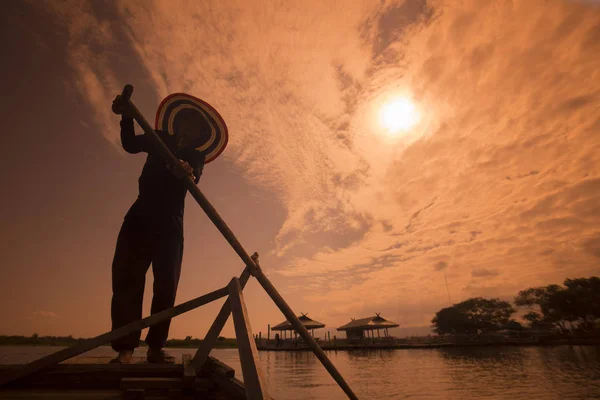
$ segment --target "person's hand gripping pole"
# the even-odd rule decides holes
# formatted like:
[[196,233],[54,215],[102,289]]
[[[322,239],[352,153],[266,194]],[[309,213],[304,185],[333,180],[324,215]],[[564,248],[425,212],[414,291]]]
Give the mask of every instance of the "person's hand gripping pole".
[[134,119],[134,114],[133,110],[129,106],[129,100],[132,94],[133,90],[133,85],[125,85],[121,95],[117,95],[112,104],[112,111],[116,114],[121,115],[127,119]]
[[[130,105],[130,99],[133,92],[133,85],[126,85],[122,91],[121,95],[117,95],[112,104],[112,110],[115,114],[122,115],[123,118],[128,119],[134,119],[136,114]],[[168,161],[166,165],[168,170],[172,172],[179,180],[189,176],[194,182],[195,178],[193,168],[185,161],[179,160],[178,165]]]

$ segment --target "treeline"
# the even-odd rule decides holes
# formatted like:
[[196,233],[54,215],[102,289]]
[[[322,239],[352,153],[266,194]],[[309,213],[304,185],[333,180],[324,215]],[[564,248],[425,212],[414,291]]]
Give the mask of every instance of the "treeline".
[[[36,333],[31,336],[4,336],[0,335],[0,345],[16,345],[43,346],[71,346],[89,339],[81,338],[75,338],[72,336],[40,336]],[[201,344],[203,340],[196,338],[188,336],[184,339],[171,339],[166,342],[166,347],[175,348],[198,348]],[[227,338],[220,336],[214,348],[237,348],[237,343],[235,338]],[[139,347],[145,347],[146,345],[142,340]]]
[[[172,339],[167,341],[166,347],[177,348],[186,348],[190,347],[197,348],[202,344],[202,339],[194,338],[188,336],[184,339]],[[227,338],[220,336],[215,344],[215,348],[237,348],[237,340],[234,338]]]
[[[480,297],[471,298],[447,308],[438,311],[432,321],[432,329],[439,334],[474,334],[507,330],[532,330],[550,332],[559,332],[565,334],[584,333],[596,330],[596,320],[600,319],[600,278],[596,277],[586,278],[566,279],[563,286],[555,284],[530,288],[520,291],[514,299],[514,305],[507,301],[503,301],[497,298],[488,299]],[[518,309],[525,311],[522,323],[512,318]]]
[[38,334],[34,334],[31,336],[0,336],[0,345],[19,345],[52,346],[70,346],[86,340],[82,338],[75,338],[72,336],[38,336]]

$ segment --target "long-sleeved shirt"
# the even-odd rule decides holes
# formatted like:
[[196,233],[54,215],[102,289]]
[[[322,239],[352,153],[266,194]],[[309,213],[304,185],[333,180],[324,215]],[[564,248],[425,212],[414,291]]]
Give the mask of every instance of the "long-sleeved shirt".
[[[143,152],[148,153],[147,159],[139,179],[139,193],[138,198],[127,213],[125,219],[135,218],[137,222],[151,229],[158,231],[167,231],[171,234],[183,234],[183,221],[185,198],[187,190],[182,180],[175,177],[172,172],[167,169],[165,161],[154,150],[152,143],[145,135],[135,135],[133,120],[122,118],[121,123],[121,140],[124,150],[132,154]],[[176,158],[186,161],[193,169],[197,184],[203,169],[205,157],[203,153],[194,149],[178,149],[174,137],[165,132],[156,131],[159,137],[166,145]]]

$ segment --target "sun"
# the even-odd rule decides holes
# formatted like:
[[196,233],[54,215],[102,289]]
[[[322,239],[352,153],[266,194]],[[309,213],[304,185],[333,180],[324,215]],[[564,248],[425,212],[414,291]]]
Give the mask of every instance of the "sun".
[[409,98],[400,98],[392,101],[381,108],[380,113],[380,121],[383,127],[389,135],[393,136],[402,132],[406,132],[413,128],[419,121],[420,117],[418,110],[414,103]]

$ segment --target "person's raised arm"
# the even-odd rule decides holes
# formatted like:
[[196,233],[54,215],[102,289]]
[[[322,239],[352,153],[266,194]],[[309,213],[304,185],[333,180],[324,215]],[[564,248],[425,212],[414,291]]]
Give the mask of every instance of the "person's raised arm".
[[117,96],[113,102],[113,111],[116,108],[122,117],[120,122],[121,130],[120,134],[122,146],[127,153],[135,154],[143,151],[147,152],[146,137],[143,135],[135,135],[133,114],[132,116],[126,108],[125,109],[120,101],[120,96]]
[[123,147],[125,151],[132,154],[136,154],[143,151],[147,152],[146,139],[145,135],[135,135],[134,126],[134,122],[133,118],[129,118],[124,115],[123,116],[120,123],[121,129],[121,142]]

